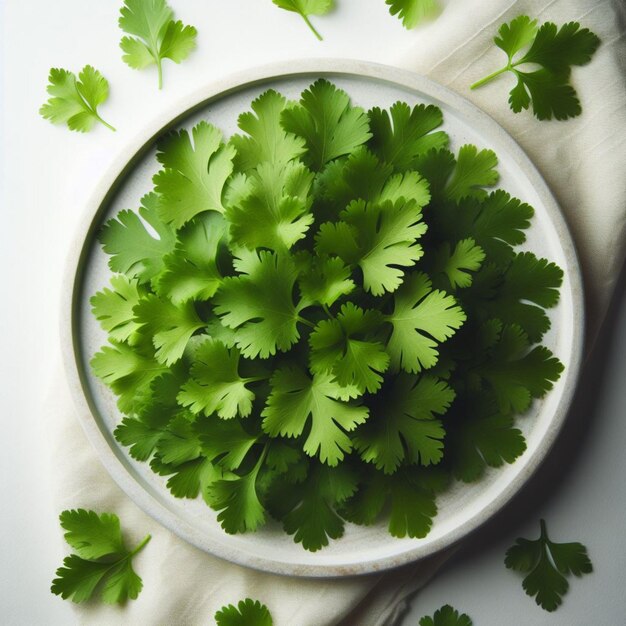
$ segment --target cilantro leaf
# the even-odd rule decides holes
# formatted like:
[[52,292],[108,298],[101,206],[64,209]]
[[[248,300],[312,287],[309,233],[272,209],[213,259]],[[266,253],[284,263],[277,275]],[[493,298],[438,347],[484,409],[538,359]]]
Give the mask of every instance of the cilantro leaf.
[[441,109],[433,105],[417,105],[412,109],[407,103],[397,102],[388,111],[375,107],[368,112],[372,137],[369,142],[370,149],[385,163],[393,164],[396,169],[405,170],[413,168],[417,157],[430,151],[447,147],[449,139],[447,134],[443,131],[431,132],[443,124],[443,117]]
[[77,79],[74,73],[64,69],[52,68],[49,74],[47,91],[52,97],[38,110],[41,116],[55,124],[66,123],[69,129],[81,132],[89,132],[97,121],[113,131],[117,130],[101,118],[97,110],[98,106],[107,100],[109,92],[108,82],[100,72],[88,64],[80,72]]
[[273,626],[272,618],[268,608],[257,600],[247,598],[239,601],[237,607],[231,604],[223,607],[215,614],[214,618],[218,626]]
[[504,414],[524,412],[528,409],[532,398],[539,398],[552,388],[554,382],[558,380],[564,368],[558,359],[545,346],[537,346],[531,349],[528,337],[518,325],[500,326],[499,338],[490,351],[488,360],[474,369],[474,374],[482,377],[495,394],[500,411]]
[[340,504],[341,515],[347,520],[359,524],[372,525],[384,509],[389,509],[390,513],[388,529],[392,536],[417,538],[426,537],[437,513],[437,507],[435,501],[435,491],[441,489],[443,484],[439,476],[427,476],[426,470],[412,471],[402,468],[392,475],[385,475],[366,466],[361,472],[362,480],[358,488],[352,496]]
[[379,389],[383,379],[381,375],[389,367],[389,357],[385,350],[384,345],[378,341],[364,340],[363,336],[379,328],[382,320],[381,315],[376,311],[370,310],[364,311],[352,303],[346,303],[342,307],[336,319],[322,321],[318,323],[309,339],[312,350],[310,354],[311,369],[314,373],[331,372],[342,387],[355,387],[359,393],[369,392],[374,393]]
[[213,463],[228,470],[235,470],[239,468],[259,437],[246,432],[237,420],[230,420],[226,421],[213,418],[209,418],[202,423],[199,437],[203,454]]
[[64,538],[79,557],[88,560],[96,560],[108,555],[116,555],[125,551],[118,517],[112,514],[106,513],[99,515],[93,511],[78,509],[76,510],[65,510],[60,515],[60,525],[66,531]]
[[266,453],[262,453],[253,469],[248,473],[241,476],[235,475],[214,482],[207,487],[207,498],[210,506],[219,512],[217,519],[221,524],[222,528],[229,534],[233,534],[256,530],[265,520],[265,510],[259,499],[257,488],[257,478]]
[[[517,77],[517,83],[510,92],[509,103],[512,110],[517,113],[532,106],[534,115],[540,120],[563,120],[580,115],[582,109],[576,93],[569,81],[572,66],[578,66],[588,64],[600,44],[599,38],[593,33],[576,22],[569,22],[559,28],[553,22],[547,22],[538,28],[536,20],[532,20],[527,16],[521,15],[508,24],[503,24],[499,30],[499,36],[494,38],[495,44],[507,54],[508,61],[506,66],[473,84],[472,89],[482,86],[504,72],[510,71]],[[534,71],[523,71],[522,67],[527,64],[541,67]],[[524,54],[517,56],[522,50],[530,46]]]
[[133,318],[133,308],[146,293],[136,279],[131,279],[122,274],[112,276],[110,282],[112,289],[105,288],[91,297],[92,313],[99,322],[104,330],[108,332],[111,339],[122,342],[127,341],[132,344],[132,339],[140,326]]
[[393,166],[383,163],[365,146],[360,146],[346,157],[337,159],[328,164],[318,175],[316,180],[319,190],[319,195],[332,204],[335,216],[353,201],[359,199],[370,201],[379,200],[383,188],[393,173]]
[[445,421],[447,425],[446,451],[451,460],[453,472],[457,478],[467,483],[476,481],[483,475],[486,467],[499,467],[505,463],[513,463],[526,449],[526,443],[520,430],[513,427],[513,418],[509,415],[501,415],[489,403],[483,404],[479,403],[468,404],[463,410],[462,418],[453,423],[449,420]]
[[387,344],[387,349],[391,358],[392,367],[414,373],[434,366],[438,358],[437,343],[448,339],[466,321],[466,316],[453,297],[438,290],[433,291],[431,281],[425,274],[418,272],[408,276],[401,287],[394,295],[394,311],[385,318],[392,325],[393,330]]
[[134,308],[135,320],[140,326],[139,332],[150,337],[156,350],[155,357],[158,362],[169,366],[180,359],[192,335],[204,325],[196,311],[193,302],[189,301],[177,305],[167,300],[161,299],[155,295],[150,294],[140,300]]
[[282,111],[296,104],[287,101],[285,97],[273,90],[267,90],[251,103],[252,112],[246,112],[241,114],[238,119],[238,126],[246,135],[233,135],[229,140],[236,150],[234,161],[237,169],[242,172],[247,172],[258,167],[261,163],[268,162],[277,167],[283,166],[291,161],[301,157],[305,150],[303,139],[285,131],[280,124]]
[[272,437],[282,436],[296,437],[302,434],[310,418],[310,431],[303,445],[304,452],[310,456],[318,456],[321,462],[335,467],[352,448],[351,438],[347,434],[368,418],[368,411],[366,407],[352,405],[344,401],[355,391],[341,387],[329,373],[316,374],[312,379],[301,369],[291,367],[276,370],[271,380],[272,390],[263,413],[263,430]]
[[165,424],[159,425],[155,425],[139,419],[126,417],[122,421],[116,428],[114,432],[115,439],[123,445],[129,447],[129,454],[135,459],[141,461],[146,461],[151,457],[164,434],[164,427],[169,420],[170,416],[169,414],[165,420]]
[[186,224],[178,234],[178,239],[175,249],[163,259],[163,270],[154,278],[154,289],[159,296],[170,299],[173,303],[178,305],[190,300],[208,300],[213,296],[221,284],[222,278],[218,265],[218,255],[226,237],[227,226],[223,217],[215,212],[199,214],[193,221]]
[[358,264],[363,273],[363,284],[365,289],[375,295],[381,295],[388,291],[395,291],[403,281],[404,273],[399,267],[411,267],[423,256],[423,248],[415,242],[426,232],[427,227],[422,221],[421,209],[414,201],[406,201],[402,198],[396,202],[387,201],[380,204],[367,203],[361,200],[354,201],[340,214],[342,222],[322,224],[316,238],[316,249],[318,253],[338,256],[348,265]]
[[[164,257],[173,251],[176,239],[173,229],[161,221],[158,214],[159,199],[155,193],[149,193],[142,198],[138,214],[129,210],[121,210],[116,217],[107,221],[99,234],[99,239],[105,252],[110,255],[109,266],[112,271],[126,274],[132,278],[138,278],[141,283],[147,282],[162,270]],[[156,232],[157,237],[147,230],[143,220]]]
[[494,152],[488,149],[478,150],[475,146],[468,144],[460,147],[454,171],[446,187],[446,193],[449,198],[457,201],[468,196],[483,198],[487,195],[483,188],[494,185],[500,177],[495,169],[497,158]]
[[426,466],[439,463],[443,456],[443,438],[445,434],[441,421],[434,418],[435,413],[440,414],[445,413],[455,396],[454,392],[446,383],[431,376],[416,377],[403,374],[396,378],[389,394],[390,399],[381,404],[376,402],[370,411],[370,417],[366,423],[355,432],[354,444],[364,461],[375,464],[376,468],[388,474],[394,473],[405,458],[410,463]]
[[425,19],[436,14],[439,8],[439,3],[435,0],[385,0],[391,14],[401,19],[405,28],[412,29]]
[[173,11],[164,0],[124,0],[124,6],[120,9],[119,28],[133,37],[124,36],[119,44],[124,53],[122,60],[134,69],[141,69],[156,63],[158,74],[158,88],[162,89],[162,60],[168,58],[178,64],[185,59],[196,46],[195,42],[197,31],[194,26],[186,26],[180,21],[174,21]]
[[138,348],[129,346],[127,344],[111,340],[110,345],[102,347],[100,351],[94,355],[91,361],[91,366],[96,376],[111,388],[118,397],[118,408],[125,414],[137,412],[143,405],[145,393],[150,391],[150,386],[153,380],[168,371],[166,366],[159,363],[154,357],[154,352],[146,353]]
[[247,358],[266,358],[275,354],[277,350],[286,351],[300,338],[297,327],[299,307],[293,303],[293,289],[297,276],[297,271],[293,263],[288,257],[264,251],[250,255],[250,265],[242,276],[225,278],[214,299],[216,314],[220,316],[222,324],[236,330],[235,341],[242,354]]
[[310,211],[311,199],[309,195],[313,176],[306,167],[296,161],[279,167],[271,163],[262,163],[250,176],[250,194],[245,196],[240,202],[230,207],[227,212],[231,237],[242,245],[251,249],[258,248],[267,248],[279,251],[290,248],[298,241],[304,238],[314,218]]
[[306,549],[314,552],[329,544],[329,539],[339,539],[344,533],[344,523],[337,511],[338,506],[355,493],[357,485],[357,474],[345,464],[334,467],[312,463],[305,481],[295,484],[284,481],[278,481],[273,485],[274,493],[272,514],[282,520],[284,530],[289,534],[294,535],[294,541],[301,544]]
[[272,0],[275,5],[282,9],[299,14],[316,37],[321,41],[322,37],[309,20],[309,15],[322,15],[326,14],[332,10],[334,6],[334,0]]
[[496,317],[506,324],[518,324],[528,335],[531,342],[538,341],[550,327],[550,321],[543,308],[552,308],[558,303],[559,291],[563,278],[563,271],[556,264],[537,258],[532,252],[523,252],[514,256],[504,275],[502,283],[493,298],[483,303],[485,311],[490,317]]
[[222,142],[222,133],[216,128],[204,121],[197,124],[191,131],[191,135],[185,130],[171,132],[159,143],[158,160],[165,167],[153,177],[156,191],[159,195],[159,216],[165,222],[179,228],[198,214],[207,211],[216,211],[222,214],[225,210],[222,198],[226,181],[233,170],[234,148]]
[[202,412],[208,416],[215,412],[220,417],[224,419],[230,419],[238,415],[245,417],[251,413],[254,394],[246,385],[254,379],[240,377],[238,370],[240,354],[235,348],[230,350],[219,341],[207,337],[196,350],[195,357],[191,370],[191,378],[183,387],[177,399],[182,406],[187,407],[194,413]]
[[459,612],[449,605],[444,605],[434,613],[432,617],[428,616],[422,617],[419,622],[419,626],[472,626],[473,623],[467,614],[459,614]]
[[101,598],[105,603],[123,603],[128,599],[136,599],[142,588],[142,581],[132,568],[132,559],[147,544],[151,537],[147,535],[132,551],[127,550],[121,535],[119,519],[116,515],[107,513],[99,515],[93,511],[78,509],[63,511],[60,516],[61,526],[66,530],[65,539],[76,552],[64,559],[63,566],[56,571],[56,578],[52,581],[51,592],[77,603],[88,601],[99,590]]
[[568,590],[569,584],[565,576],[569,574],[579,577],[592,572],[593,568],[585,547],[578,542],[570,543],[555,543],[549,539],[545,521],[540,520],[541,532],[539,539],[533,540],[518,538],[515,544],[506,553],[505,564],[507,568],[529,574],[524,579],[522,585],[528,595],[535,598],[536,603],[549,613],[555,610],[562,604],[562,597]]
[[356,287],[354,281],[350,278],[351,274],[350,268],[346,266],[340,258],[334,257],[325,257],[321,258],[308,255],[306,259],[306,271],[298,276],[298,283],[304,303],[318,303],[329,308],[340,298],[351,293]]
[[349,154],[368,141],[371,136],[367,115],[361,108],[351,106],[349,96],[325,79],[319,79],[308,89],[302,93],[300,104],[286,109],[282,112],[281,121],[284,129],[304,139],[307,150],[302,159],[315,171],[321,170],[327,163],[344,155]]
[[171,420],[157,444],[156,451],[159,460],[165,464],[177,467],[185,463],[198,459],[202,455],[202,450],[198,433],[193,422],[186,415],[178,415]]
[[150,463],[151,469],[157,474],[169,477],[166,484],[172,495],[177,498],[183,498],[196,499],[200,493],[207,504],[211,504],[208,493],[209,487],[224,477],[224,472],[213,464],[206,458],[199,456],[189,461],[174,465],[164,463],[159,456],[155,454]]
[[436,271],[445,274],[452,289],[461,288],[470,286],[473,280],[473,276],[468,272],[476,272],[480,267],[485,258],[485,253],[481,247],[476,245],[473,239],[469,238],[458,242],[452,251],[448,243],[444,243],[436,252],[436,259],[434,262]]

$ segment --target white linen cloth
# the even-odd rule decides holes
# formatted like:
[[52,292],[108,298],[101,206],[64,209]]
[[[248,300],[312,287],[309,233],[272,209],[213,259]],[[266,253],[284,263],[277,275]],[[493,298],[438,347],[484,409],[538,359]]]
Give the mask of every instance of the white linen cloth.
[[[520,143],[543,174],[562,206],[577,245],[585,277],[589,335],[595,334],[606,309],[624,258],[626,191],[626,5],[620,0],[442,0],[444,7],[438,19],[415,30],[415,50],[398,61],[398,65],[422,73],[461,93],[493,116]],[[212,623],[213,614],[222,606],[250,596],[267,604],[277,626],[328,626],[341,623],[350,626],[378,626],[395,623],[407,597],[427,582],[449,555],[443,555],[382,575],[326,581],[278,577],[233,565],[199,551],[153,521],[131,502],[105,472],[73,413],[72,401],[61,374],[48,401],[51,459],[49,471],[57,510],[80,507],[117,513],[130,544],[151,532],[153,541],[136,558],[136,568],[145,585],[138,599],[122,607],[93,604],[76,608],[77,622],[92,625],[161,625],[192,626]],[[561,24],[575,19],[598,34],[603,42],[590,65],[574,69],[573,81],[583,105],[583,115],[567,122],[539,122],[529,112],[513,115],[506,102],[512,78],[502,77],[476,91],[469,91],[470,84],[505,64],[505,55],[491,42],[501,24],[521,14]]]

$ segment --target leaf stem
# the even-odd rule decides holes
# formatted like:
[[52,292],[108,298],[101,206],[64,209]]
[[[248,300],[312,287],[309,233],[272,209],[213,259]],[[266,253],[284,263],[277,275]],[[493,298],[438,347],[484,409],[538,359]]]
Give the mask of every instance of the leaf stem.
[[162,88],[163,83],[162,66],[162,60],[159,56],[157,59],[158,82],[158,89],[161,90]]
[[94,111],[94,114],[99,121],[105,126],[114,132],[116,132],[116,128],[111,125],[108,123],[102,118],[101,118],[99,114]]
[[140,552],[151,539],[151,535],[149,533],[129,554],[128,557],[131,557],[135,555]]
[[316,37],[320,41],[324,40],[323,39],[323,38],[310,21],[308,17],[305,13],[301,13],[301,15],[305,22]]
[[501,74],[512,69],[512,67],[509,63],[508,65],[492,73],[478,81],[474,83],[470,86],[470,89],[475,89],[480,87],[489,82]]
[[296,319],[300,322],[313,329],[315,326],[313,323],[306,319],[298,315]]

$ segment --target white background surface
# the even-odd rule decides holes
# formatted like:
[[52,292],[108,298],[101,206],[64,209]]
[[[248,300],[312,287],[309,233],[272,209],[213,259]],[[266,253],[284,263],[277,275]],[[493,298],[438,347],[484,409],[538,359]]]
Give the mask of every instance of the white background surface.
[[[200,85],[253,65],[302,57],[345,57],[392,63],[418,42],[419,30],[407,32],[387,12],[383,0],[345,0],[332,16],[315,21],[326,40],[319,44],[298,17],[274,8],[269,0],[171,0],[178,18],[199,28],[198,50],[180,66],[165,62],[163,92],[157,92],[155,71],[133,72],[120,60],[118,20],[119,0],[4,0],[1,4],[2,156],[0,249],[2,353],[0,383],[1,430],[0,479],[3,507],[0,516],[0,625],[74,624],[76,620],[69,606],[49,593],[49,584],[64,552],[56,517],[48,499],[46,435],[48,417],[43,400],[54,367],[58,367],[59,294],[65,254],[93,182],[114,161],[127,142],[149,121]],[[626,518],[626,422],[624,376],[626,369],[626,302],[619,296],[583,378],[565,433],[548,462],[520,497],[490,524],[473,537],[462,551],[419,596],[404,624],[416,624],[419,617],[448,602],[471,615],[476,626],[589,626],[622,626],[626,623],[624,522]],[[596,570],[593,575],[574,581],[562,608],[552,615],[541,611],[522,591],[520,578],[503,567],[504,550],[520,535],[532,537],[538,533],[538,518],[544,516],[556,541],[580,540],[588,546]],[[101,109],[102,116],[119,129],[115,134],[101,126],[85,136],[51,125],[36,114],[46,97],[45,87],[50,66],[79,70],[88,62],[101,70],[111,84],[111,98]]]

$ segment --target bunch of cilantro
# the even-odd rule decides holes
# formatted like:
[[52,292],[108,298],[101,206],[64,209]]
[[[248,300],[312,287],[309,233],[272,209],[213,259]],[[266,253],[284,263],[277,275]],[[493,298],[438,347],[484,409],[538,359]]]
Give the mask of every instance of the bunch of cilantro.
[[317,550],[343,535],[345,522],[372,524],[385,515],[392,536],[425,537],[437,512],[436,496],[454,480],[475,481],[489,468],[512,462],[525,451],[525,441],[514,419],[551,388],[563,369],[559,361],[540,341],[550,324],[546,309],[556,305],[563,273],[555,264],[514,248],[523,243],[534,209],[501,190],[487,191],[498,181],[496,154],[466,144],[453,154],[438,107],[397,102],[388,110],[353,107],[348,95],[326,80],[317,80],[294,103],[272,90],[262,93],[239,118],[240,133],[225,141],[220,130],[205,122],[164,137],[156,155],[162,167],[137,213],[126,209],[105,224],[99,236],[113,273],[110,286],[92,297],[93,311],[110,340],[92,359],[93,372],[115,392],[124,419],[114,432],[133,458],[150,463],[175,497],[204,498],[227,533],[254,531],[272,517],[307,550]]

